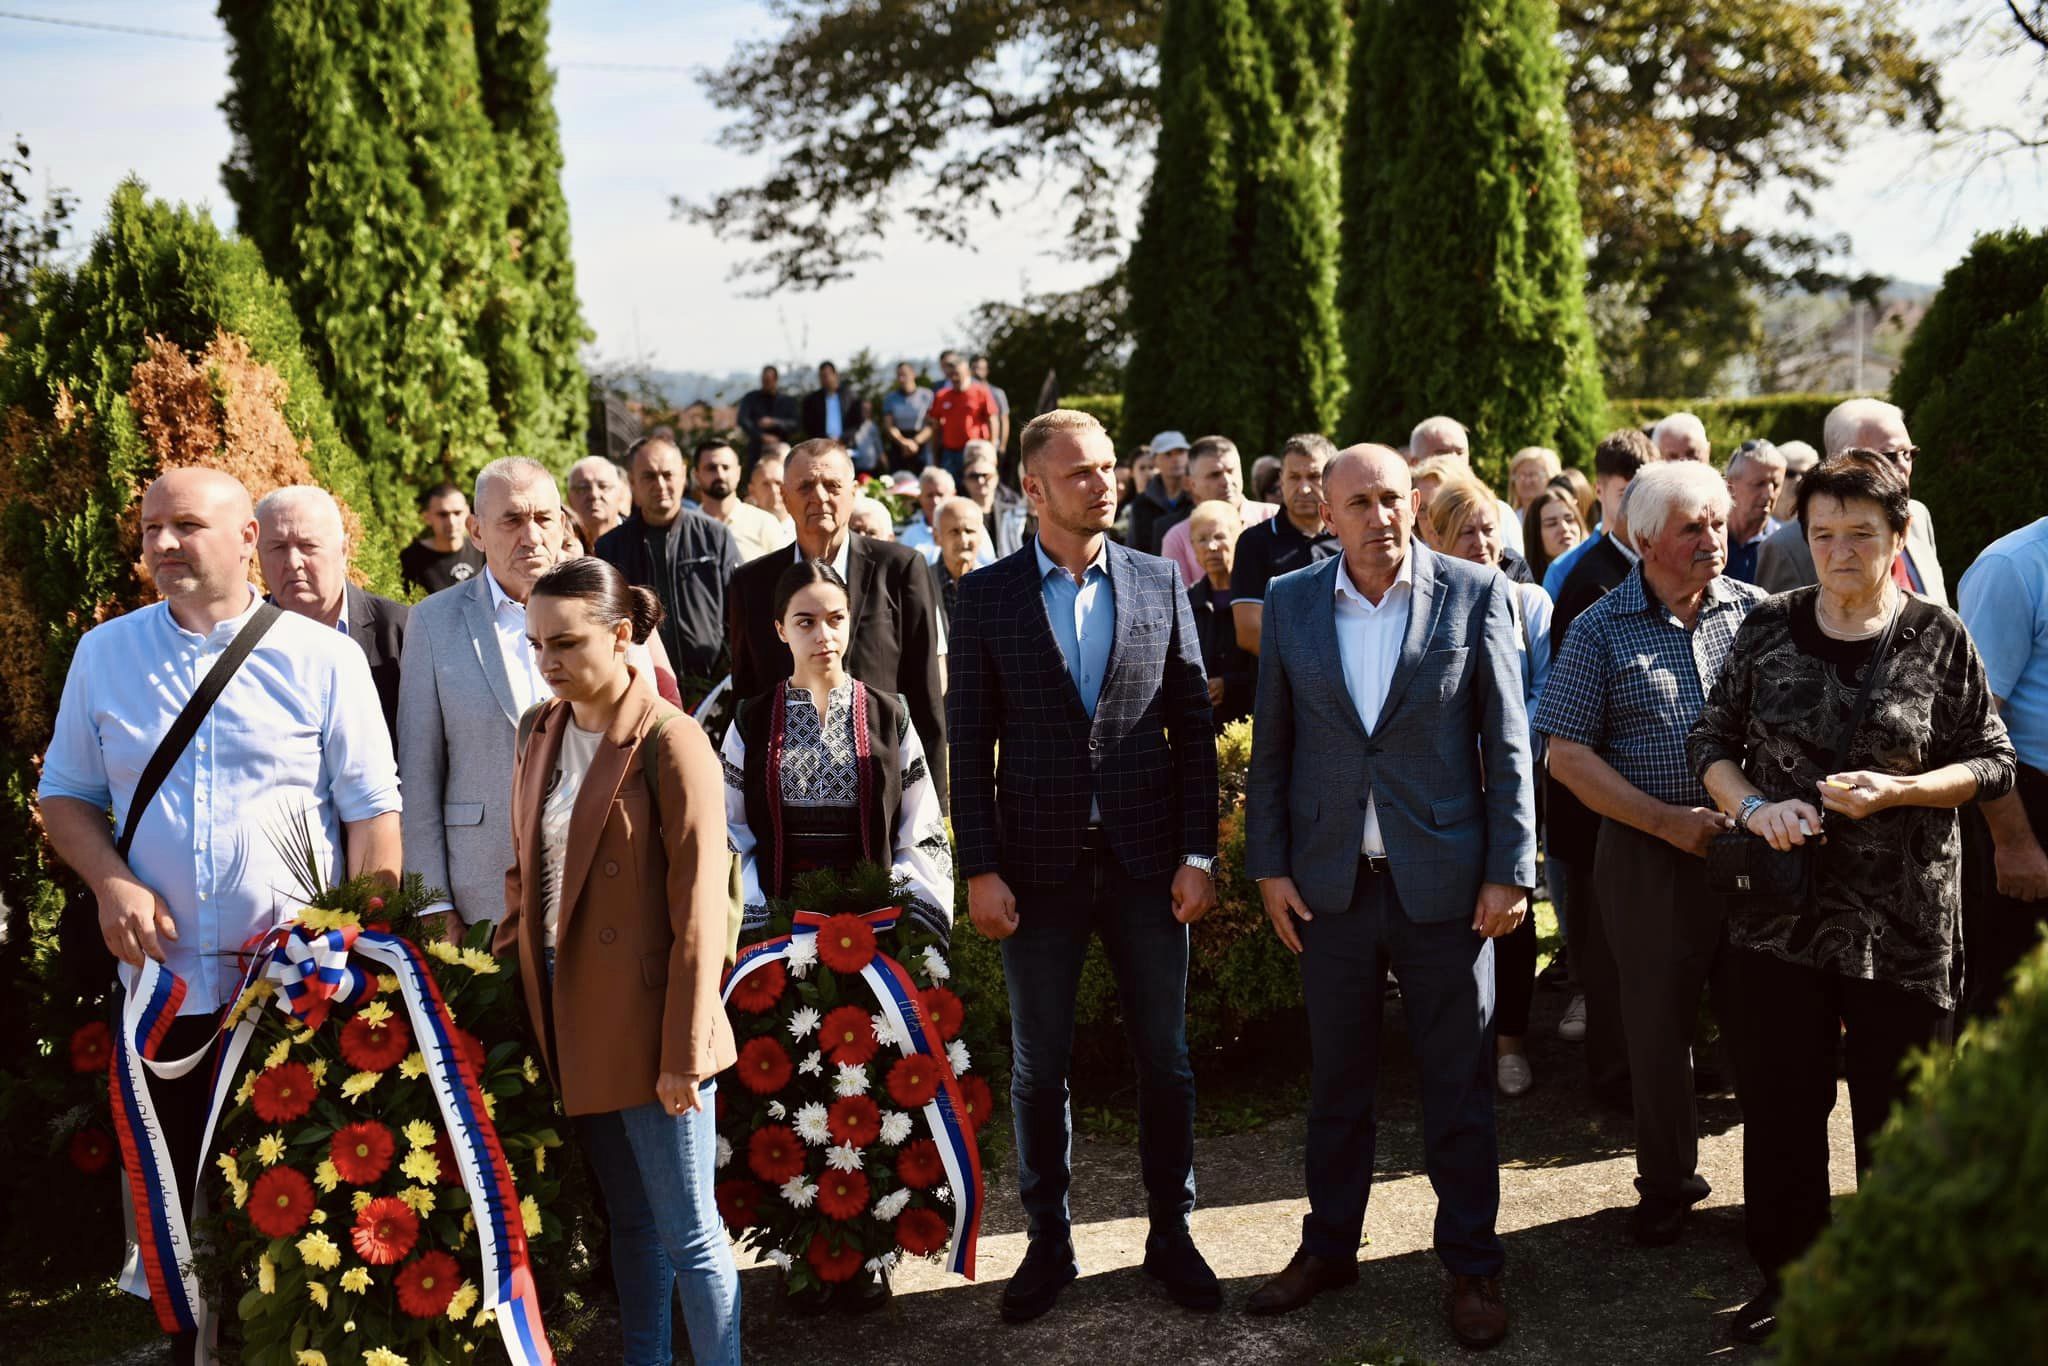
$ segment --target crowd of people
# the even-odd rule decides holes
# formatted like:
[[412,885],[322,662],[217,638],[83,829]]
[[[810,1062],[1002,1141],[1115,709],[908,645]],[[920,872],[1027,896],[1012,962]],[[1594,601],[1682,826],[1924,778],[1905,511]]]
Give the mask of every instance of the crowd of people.
[[[1780,1275],[1828,1219],[1827,1129],[1842,1042],[1860,1171],[1911,1049],[1948,1038],[1960,1013],[1990,1011],[2048,904],[2048,517],[1996,541],[1961,578],[1953,611],[1902,413],[1874,399],[1844,402],[1811,447],[1747,441],[1717,470],[1704,425],[1685,412],[1601,440],[1587,477],[1542,447],[1512,454],[1504,496],[1476,477],[1466,428],[1432,416],[1397,446],[1297,435],[1250,467],[1232,438],[1165,431],[1123,456],[1092,416],[1056,409],[1018,427],[979,359],[949,353],[936,395],[905,365],[874,415],[827,364],[801,401],[769,369],[739,407],[740,441],[650,436],[566,474],[514,456],[420,495],[423,532],[401,556],[411,608],[352,585],[341,510],[317,487],[250,495],[224,473],[175,469],[142,495],[142,557],[163,601],[90,631],[68,676],[39,791],[52,845],[94,892],[106,942],[128,973],[153,956],[188,982],[178,1029],[203,1039],[226,1003],[233,950],[294,908],[272,891],[264,831],[281,810],[308,812],[336,871],[422,874],[451,927],[495,920],[500,951],[519,954],[547,1065],[606,1199],[629,1361],[663,1361],[675,1302],[699,1361],[739,1359],[738,1281],[713,1197],[715,1077],[734,1060],[719,971],[801,869],[884,863],[913,889],[911,914],[949,934],[959,878],[974,931],[999,942],[1009,997],[1017,1183],[1030,1243],[1000,1302],[1008,1321],[1046,1314],[1079,1273],[1071,1239],[1069,1069],[1080,970],[1091,939],[1105,947],[1137,1067],[1147,1273],[1181,1306],[1217,1309],[1223,1290],[1193,1241],[1195,1084],[1185,1035],[1189,928],[1216,904],[1218,727],[1253,718],[1244,857],[1274,932],[1298,960],[1313,1054],[1300,1250],[1243,1307],[1281,1314],[1354,1280],[1374,1161],[1374,1085],[1386,976],[1392,973],[1417,1060],[1450,1332],[1474,1348],[1506,1335],[1495,1105],[1536,1085],[1526,1046],[1539,953],[1531,894],[1556,907],[1571,994],[1558,1033],[1583,1045],[1587,1093],[1634,1116],[1640,1243],[1671,1244],[1701,1199],[1694,1066],[1702,1000],[1720,1023],[1745,1121],[1744,1187],[1759,1290],[1733,1323],[1746,1341],[1772,1332]],[[194,1080],[154,1083],[185,1185],[200,1161]],[[914,487],[917,511],[901,527],[858,481],[872,470]],[[882,1273],[836,1293],[854,1311],[887,1297]]]

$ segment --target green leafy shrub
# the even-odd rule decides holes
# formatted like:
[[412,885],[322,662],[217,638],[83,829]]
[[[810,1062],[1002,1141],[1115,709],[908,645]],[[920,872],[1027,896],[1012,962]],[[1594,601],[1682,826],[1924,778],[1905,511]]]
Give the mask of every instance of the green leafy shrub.
[[1910,431],[1921,448],[1913,488],[1932,514],[1943,558],[1954,578],[1991,541],[2041,513],[2048,504],[2048,467],[2040,457],[2048,444],[2048,398],[2039,382],[2048,353],[2048,234],[2015,230],[1982,235],[1962,262],[1953,267],[1908,344],[1892,386],[1891,399],[1905,409]]
[[1120,394],[1064,395],[1059,402],[1062,408],[1088,413],[1101,422],[1120,452],[1150,438],[1151,432],[1135,435],[1124,431],[1124,397]]
[[2048,1071],[2048,944],[2024,961],[1998,1018],[1972,1027],[1956,1050],[1921,1054],[1911,1088],[1876,1143],[1872,1169],[1811,1252],[1788,1273],[1776,1346],[1784,1363],[2000,1363],[2039,1359],[2048,1337],[2048,1223],[2041,1218],[2041,1192],[2048,1187],[2048,1107],[2040,1103],[2040,1080]]
[[1607,428],[1632,427],[1645,430],[1670,413],[1690,410],[1705,424],[1716,463],[1724,463],[1729,453],[1746,440],[1804,441],[1821,451],[1824,417],[1850,394],[1799,393],[1735,398],[1635,398],[1610,400],[1606,422]]

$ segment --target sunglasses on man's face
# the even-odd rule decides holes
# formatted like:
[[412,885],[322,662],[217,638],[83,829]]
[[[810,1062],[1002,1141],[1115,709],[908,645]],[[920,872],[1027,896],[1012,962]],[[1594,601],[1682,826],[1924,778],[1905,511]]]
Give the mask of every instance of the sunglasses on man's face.
[[1861,456],[1880,459],[1898,466],[1912,466],[1921,449],[1915,445],[1893,450],[1879,450],[1867,448],[1850,448],[1840,453],[1845,456]]

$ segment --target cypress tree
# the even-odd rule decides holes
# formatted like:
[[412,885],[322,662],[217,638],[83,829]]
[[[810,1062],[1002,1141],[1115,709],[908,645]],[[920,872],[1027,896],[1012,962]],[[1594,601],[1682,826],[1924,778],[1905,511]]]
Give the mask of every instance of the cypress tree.
[[1583,299],[1585,256],[1569,128],[1564,111],[1564,67],[1555,43],[1555,7],[1546,0],[1362,0],[1354,45],[1342,176],[1346,220],[1341,268],[1351,397],[1345,426],[1350,439],[1402,442],[1415,421],[1445,412],[1468,424],[1481,473],[1501,479],[1507,455],[1524,444],[1553,445],[1571,462],[1591,454],[1604,406]]
[[[336,0],[221,0],[220,11],[234,45],[226,110],[236,144],[222,172],[245,232],[290,291],[346,436],[370,468],[379,511],[396,525],[410,522],[414,489],[442,477],[465,480],[490,458],[515,452],[561,463],[571,452],[558,384],[535,338],[540,307],[518,263],[524,241],[513,233],[503,157],[486,103],[469,0],[391,0],[370,7]],[[549,153],[529,150],[520,159],[538,172]],[[566,232],[545,224],[539,235],[565,247]],[[542,201],[528,189],[529,212]]]
[[1273,450],[1294,431],[1327,429],[1337,412],[1342,382],[1335,303],[1336,149],[1341,91],[1330,73],[1337,70],[1348,38],[1341,0],[1167,0],[1161,39],[1161,125],[1155,170],[1129,266],[1133,352],[1126,371],[1125,431],[1142,435],[1162,427],[1230,435],[1250,454]]

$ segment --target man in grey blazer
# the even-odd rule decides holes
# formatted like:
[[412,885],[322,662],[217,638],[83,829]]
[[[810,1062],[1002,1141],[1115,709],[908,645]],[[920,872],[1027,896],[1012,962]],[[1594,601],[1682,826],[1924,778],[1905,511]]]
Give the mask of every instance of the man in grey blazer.
[[[1901,408],[1873,397],[1846,400],[1830,411],[1824,425],[1824,445],[1828,458],[1855,449],[1871,451],[1892,461],[1910,482],[1917,448],[1912,445]],[[1786,523],[1759,547],[1755,584],[1773,595],[1818,583],[1818,572],[1802,526],[1797,520]],[[1901,585],[1945,607],[1949,605],[1944,572],[1938,560],[1931,514],[1924,504],[1915,498],[1910,504],[1910,521],[1898,568],[1907,578]]]
[[1505,1254],[1494,1228],[1499,1199],[1493,1095],[1494,957],[1490,941],[1521,923],[1535,872],[1534,779],[1511,585],[1498,570],[1435,554],[1411,537],[1419,508],[1405,461],[1389,448],[1367,444],[1341,452],[1324,473],[1324,516],[1343,553],[1277,579],[1267,588],[1247,811],[1247,862],[1279,938],[1298,955],[1312,1038],[1312,1083],[1306,1159],[1309,1212],[1295,1259],[1251,1296],[1250,1313],[1287,1313],[1326,1289],[1353,1283],[1375,1153],[1374,1093],[1384,970],[1399,979],[1423,1091],[1425,1166],[1439,1200],[1435,1250],[1452,1278],[1445,1309],[1452,1332],[1467,1347],[1488,1347],[1507,1333],[1507,1313],[1499,1282]]
[[486,555],[486,571],[413,605],[405,639],[400,680],[398,760],[404,803],[403,829],[406,865],[449,898],[428,909],[454,912],[464,924],[503,917],[505,876],[513,860],[509,806],[518,719],[527,707],[550,696],[525,640],[525,600],[538,576],[557,561],[562,543],[564,516],[556,481],[544,465],[514,456],[487,465],[477,479],[469,528]]

